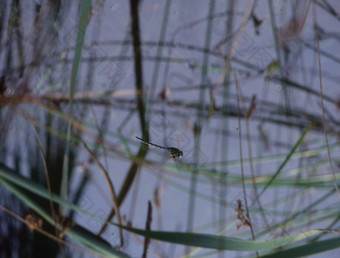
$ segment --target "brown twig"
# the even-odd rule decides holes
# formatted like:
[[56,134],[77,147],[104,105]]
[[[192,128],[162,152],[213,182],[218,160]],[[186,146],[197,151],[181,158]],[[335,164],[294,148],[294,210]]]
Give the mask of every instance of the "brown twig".
[[[122,225],[122,220],[120,215],[118,202],[115,190],[113,185],[108,174],[108,173],[101,163],[99,161],[95,155],[88,147],[84,141],[82,141],[83,145],[97,165],[102,172],[105,178],[110,191],[112,200],[113,202],[113,206],[114,210],[117,215],[117,217],[118,223]],[[120,227],[119,229],[120,235],[121,247],[124,245],[122,229]],[[108,224],[106,223],[105,223],[106,225]]]
[[[247,200],[245,185],[244,176],[243,158],[242,147],[241,128],[241,118],[242,117],[238,116],[239,136],[239,143],[241,167],[242,183],[243,194],[245,206],[246,208],[246,217],[248,218],[249,222],[252,239],[255,240],[255,236],[254,231],[252,225],[251,218],[249,214],[249,210]],[[241,113],[240,100],[240,88],[238,82],[236,73],[232,70],[231,64],[229,62],[229,66],[233,72],[233,74],[235,81],[237,96],[237,103],[238,111],[239,115]],[[257,251],[256,254],[258,258],[259,256],[258,252]]]
[[321,64],[320,53],[319,38],[319,34],[317,20],[316,13],[314,13],[313,17],[315,18],[314,22],[316,30],[316,34],[318,53],[318,62],[319,74],[320,94],[321,105],[322,113],[322,117],[324,133],[327,150],[328,158],[331,171],[333,178],[334,185],[340,199],[340,193],[336,180],[333,167],[331,155],[328,140],[327,128],[326,123],[324,107],[323,98],[323,92],[322,79]]
[[[148,231],[152,230],[151,229],[152,215],[152,205],[150,201],[148,201],[148,208],[146,224],[145,230]],[[144,248],[142,257],[145,258],[147,257],[147,253],[148,247],[150,243],[150,238],[145,237],[144,244]]]

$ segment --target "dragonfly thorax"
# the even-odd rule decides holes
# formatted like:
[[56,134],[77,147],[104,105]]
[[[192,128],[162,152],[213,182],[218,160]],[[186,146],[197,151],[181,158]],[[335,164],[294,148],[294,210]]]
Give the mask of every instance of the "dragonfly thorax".
[[182,151],[178,149],[173,147],[168,147],[170,148],[167,148],[171,157],[176,158],[181,158],[183,156],[183,152]]

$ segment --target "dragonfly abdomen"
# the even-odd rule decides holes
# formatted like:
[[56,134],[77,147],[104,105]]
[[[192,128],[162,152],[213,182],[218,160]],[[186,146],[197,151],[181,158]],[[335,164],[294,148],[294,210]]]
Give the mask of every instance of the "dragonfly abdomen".
[[168,150],[168,148],[158,145],[151,143],[146,143],[156,147],[163,149]]
[[143,142],[145,144],[150,145],[163,149],[167,150],[168,148],[155,144],[148,142],[136,136],[136,138]]

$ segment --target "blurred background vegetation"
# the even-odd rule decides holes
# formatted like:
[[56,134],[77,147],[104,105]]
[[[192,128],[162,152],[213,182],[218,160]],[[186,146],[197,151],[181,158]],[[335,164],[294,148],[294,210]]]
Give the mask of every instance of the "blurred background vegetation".
[[[246,253],[256,256],[271,252],[275,255],[285,251],[307,255],[326,252],[336,248],[334,231],[339,233],[340,206],[337,185],[340,181],[339,124],[340,93],[339,88],[340,6],[337,1],[184,1],[126,1],[90,0],[76,1],[48,0],[34,1],[7,0],[0,2],[0,203],[0,257],[52,257],[82,255],[118,255],[171,257],[184,255],[203,256],[245,255],[246,248],[228,253],[213,249],[187,247],[172,248],[173,244],[145,240],[103,222],[110,221],[145,229],[203,233],[257,240],[272,239],[314,229],[326,230],[287,248],[268,248],[262,253]],[[150,150],[136,140],[135,135],[160,145],[180,148],[184,153],[183,160],[171,159],[160,150]],[[52,193],[63,198],[82,210],[57,202]],[[42,187],[50,194],[44,197],[33,191]],[[95,225],[90,223],[87,216],[101,218]],[[77,242],[82,244],[82,250],[75,248]],[[90,245],[95,240],[100,249]]]

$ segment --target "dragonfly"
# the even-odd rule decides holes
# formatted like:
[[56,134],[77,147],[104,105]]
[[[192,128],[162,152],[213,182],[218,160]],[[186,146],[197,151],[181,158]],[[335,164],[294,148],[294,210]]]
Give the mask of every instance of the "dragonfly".
[[181,158],[183,156],[183,152],[180,150],[174,147],[165,147],[149,142],[146,141],[136,136],[137,139],[141,141],[141,142],[145,144],[154,146],[158,148],[163,149],[169,152],[170,156],[173,158]]

